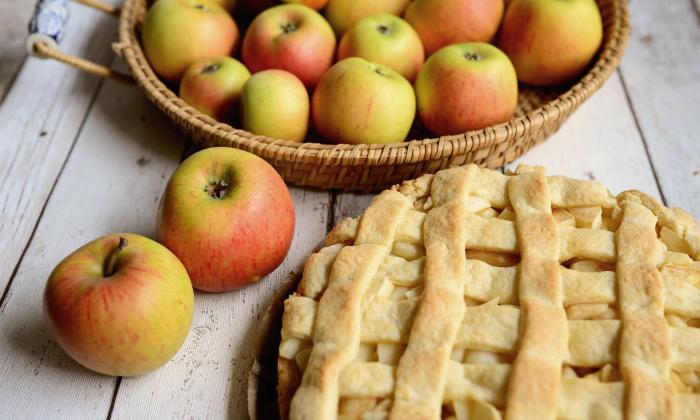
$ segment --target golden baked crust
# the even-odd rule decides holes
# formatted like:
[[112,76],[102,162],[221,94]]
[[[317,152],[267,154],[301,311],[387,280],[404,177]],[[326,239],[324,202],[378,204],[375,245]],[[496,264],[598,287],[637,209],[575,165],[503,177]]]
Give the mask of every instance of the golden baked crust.
[[380,193],[360,218],[343,220],[329,235],[323,249],[308,258],[297,293],[286,300],[278,368],[278,394],[282,418],[301,419],[351,418],[375,419],[428,418],[484,419],[513,418],[696,418],[700,408],[700,229],[691,216],[679,209],[668,209],[639,191],[627,191],[614,198],[600,183],[545,176],[544,168],[521,166],[510,176],[471,165],[427,175]]

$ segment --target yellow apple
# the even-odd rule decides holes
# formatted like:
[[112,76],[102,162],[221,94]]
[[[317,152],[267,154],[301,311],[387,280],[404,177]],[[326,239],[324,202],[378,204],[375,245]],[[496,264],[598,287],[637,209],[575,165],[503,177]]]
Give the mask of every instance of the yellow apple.
[[228,13],[220,6],[207,0],[157,0],[149,10],[143,21],[142,40],[146,57],[157,74],[167,81],[178,82],[191,63],[199,59],[230,55],[233,51],[239,35],[237,25]]
[[388,67],[396,71],[410,81],[413,81],[425,58],[423,46],[419,37],[410,25],[399,17],[389,14],[378,14],[363,18],[344,34],[339,44],[338,55],[339,60],[352,56],[356,56]]
[[240,98],[243,85],[251,75],[247,68],[237,60],[230,57],[216,57],[196,61],[187,69],[180,83],[179,96],[190,105],[202,112],[222,122],[234,122],[239,113]]
[[419,115],[422,121],[429,130],[438,135],[458,134],[503,122],[511,118],[517,106],[518,88],[516,73],[507,56],[497,48],[487,43],[466,43],[450,45],[441,49],[430,56],[418,74],[415,84]]
[[312,112],[314,125],[320,134],[326,139],[336,143],[366,144],[377,143],[384,144],[404,141],[411,127],[415,114],[415,97],[411,84],[402,76],[389,68],[358,57],[351,57],[338,62],[323,76],[312,97]]
[[307,90],[301,81],[291,73],[283,70],[272,69],[259,72],[255,74],[244,84],[242,92],[242,128],[253,133],[273,138],[300,142],[304,140],[308,127],[310,105]]
[[329,0],[324,13],[334,30],[337,36],[341,36],[344,32],[352,27],[357,22],[364,17],[381,13],[387,13],[397,15],[401,15],[410,1],[411,0],[385,0],[381,1],[373,0]]
[[428,55],[447,45],[468,42],[487,42],[493,37],[498,29],[503,14],[504,6],[504,0],[414,0],[407,8],[404,17],[415,29],[422,41]]
[[603,34],[602,22],[599,10],[594,0],[513,0],[508,7],[501,30],[499,46],[511,59],[516,69],[519,80],[525,83],[537,85],[556,85],[570,82],[583,73],[601,45]]

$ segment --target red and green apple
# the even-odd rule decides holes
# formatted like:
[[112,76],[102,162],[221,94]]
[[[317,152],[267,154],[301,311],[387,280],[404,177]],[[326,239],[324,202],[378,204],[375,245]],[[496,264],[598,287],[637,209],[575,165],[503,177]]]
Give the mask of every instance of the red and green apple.
[[215,147],[202,150],[189,157],[175,170],[166,186],[158,211],[157,224],[159,240],[173,252],[184,264],[194,286],[202,291],[218,292],[238,289],[259,280],[280,265],[287,253],[293,237],[295,217],[292,199],[283,180],[270,164],[253,154],[237,149],[225,147]]
[[556,85],[570,82],[583,73],[600,46],[603,38],[603,30],[600,12],[594,0],[513,0],[508,6],[501,30],[499,45],[513,62],[520,81],[535,85]]
[[415,85],[419,116],[429,130],[438,135],[458,134],[503,122],[511,118],[516,109],[518,96],[518,87],[516,74],[512,64],[506,55],[496,47],[486,43],[466,43],[447,46],[430,56],[418,74]]
[[326,20],[316,11],[306,6],[298,4],[286,4],[273,7],[264,11],[255,18],[248,28],[243,41],[242,56],[243,61],[252,73],[269,69],[281,69],[291,72],[299,78],[307,88],[313,88],[332,64],[336,45],[336,39],[332,29]]
[[202,112],[222,122],[232,122],[237,119],[240,109],[240,102],[242,87],[251,75],[247,68],[237,60],[226,56],[221,57],[209,58],[196,61],[187,69],[180,83],[179,95],[185,102]]
[[447,45],[468,42],[486,42],[491,40],[497,32],[504,11],[504,0],[414,0],[407,8],[404,17],[415,29],[422,41],[428,55]]
[[142,374],[156,369],[172,358],[185,340],[193,317],[194,297],[192,285],[184,266],[168,249],[153,240],[134,234],[115,234],[96,239],[77,250],[60,262],[50,275],[44,291],[44,309],[49,331],[66,353],[83,366],[104,374],[118,376],[130,376]]

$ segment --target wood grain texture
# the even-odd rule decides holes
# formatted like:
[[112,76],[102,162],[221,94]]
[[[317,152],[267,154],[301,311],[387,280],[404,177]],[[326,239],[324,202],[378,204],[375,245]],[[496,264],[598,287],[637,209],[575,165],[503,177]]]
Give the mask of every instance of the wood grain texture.
[[[57,62],[29,58],[18,75],[13,86],[0,107],[0,201],[0,268],[0,290],[4,290],[31,235],[46,200],[79,132],[100,82],[96,77],[87,77],[74,69]],[[61,47],[65,50],[105,64],[112,56],[109,46],[115,34],[116,20],[88,8],[71,4],[71,26]],[[5,50],[4,39],[0,49]]]
[[327,222],[329,193],[297,188],[290,188],[294,200],[297,226],[291,250],[284,262],[278,269],[258,283],[238,291],[226,293],[196,293],[193,325],[186,342],[175,358],[162,368],[144,377],[123,379],[118,393],[112,417],[116,419],[147,418],[184,418],[197,417],[238,419],[247,416],[247,378],[252,360],[253,343],[257,332],[256,325],[260,320],[279,284],[290,272],[299,266],[325,236]]
[[668,2],[630,1],[633,32],[620,70],[661,187],[668,205],[682,207],[700,218],[700,59],[698,55],[700,48],[700,9],[692,0],[683,0]]
[[331,228],[344,218],[349,217],[359,217],[369,205],[375,194],[338,193],[336,193],[333,211],[333,222]]
[[115,378],[92,373],[69,359],[46,332],[42,316],[42,295],[45,282],[52,268],[63,258],[79,246],[95,238],[109,233],[127,231],[154,237],[156,208],[165,183],[179,161],[184,142],[162,115],[134,88],[126,88],[113,82],[106,82],[98,97],[52,194],[0,312],[0,398],[6,418],[106,418],[112,400]]
[[24,41],[27,34],[27,25],[34,10],[35,2],[26,0],[3,0],[0,6],[0,38],[3,44],[0,50],[0,104],[8,90],[27,55]]
[[546,166],[548,175],[564,175],[575,178],[596,180],[601,182],[615,194],[627,189],[638,189],[658,198],[659,192],[645,151],[643,142],[635,125],[634,116],[627,103],[619,75],[615,73],[603,88],[582,105],[561,128],[558,132],[507,167],[514,170],[519,163]]

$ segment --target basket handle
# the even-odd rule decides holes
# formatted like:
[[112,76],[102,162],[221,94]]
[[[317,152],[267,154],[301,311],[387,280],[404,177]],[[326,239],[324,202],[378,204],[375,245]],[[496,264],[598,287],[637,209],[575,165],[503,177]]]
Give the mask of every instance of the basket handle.
[[[86,72],[102,77],[126,83],[133,83],[133,78],[129,75],[113,70],[105,66],[60,51],[58,45],[63,37],[68,19],[68,0],[38,0],[36,6],[34,14],[29,24],[29,34],[26,40],[26,46],[29,53],[34,56],[45,59],[50,58],[64,63]],[[120,13],[120,9],[97,0],[73,0],[113,16],[118,17]]]

